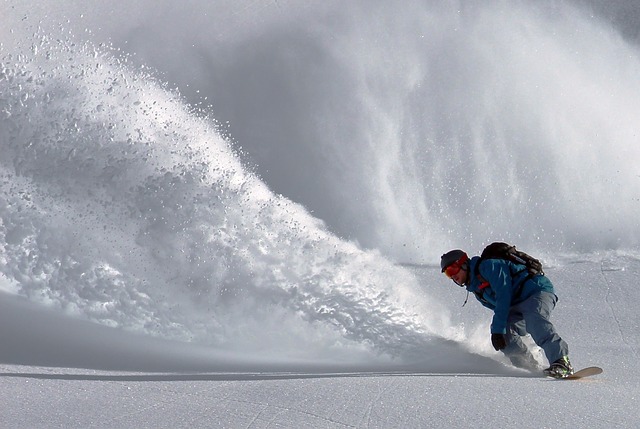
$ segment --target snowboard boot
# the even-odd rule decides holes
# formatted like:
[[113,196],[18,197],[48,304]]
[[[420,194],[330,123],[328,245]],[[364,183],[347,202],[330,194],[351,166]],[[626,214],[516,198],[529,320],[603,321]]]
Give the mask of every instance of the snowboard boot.
[[563,357],[557,360],[550,365],[551,366],[543,371],[548,376],[555,378],[564,378],[569,376],[573,374],[574,370],[567,356],[563,356]]

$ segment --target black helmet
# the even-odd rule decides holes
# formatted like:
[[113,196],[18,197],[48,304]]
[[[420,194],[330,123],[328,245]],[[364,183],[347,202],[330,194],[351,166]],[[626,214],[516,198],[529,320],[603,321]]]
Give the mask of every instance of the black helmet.
[[466,253],[459,249],[449,251],[441,256],[441,272],[444,272],[447,267],[457,262],[463,263],[467,261],[468,257]]

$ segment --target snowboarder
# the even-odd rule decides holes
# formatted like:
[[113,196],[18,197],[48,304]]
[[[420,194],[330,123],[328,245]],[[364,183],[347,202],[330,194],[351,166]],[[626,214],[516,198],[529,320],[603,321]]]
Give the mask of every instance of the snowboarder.
[[567,377],[574,372],[568,357],[568,345],[557,333],[555,328],[549,319],[557,301],[552,282],[543,274],[531,275],[524,266],[504,259],[481,259],[478,255],[471,258],[463,251],[456,248],[441,256],[441,270],[457,284],[475,295],[482,305],[494,311],[491,327],[491,342],[495,350],[503,352],[515,366],[531,370],[539,369],[538,364],[520,337],[530,333],[534,341],[544,352],[550,364],[549,368],[544,370],[545,374],[557,378]]

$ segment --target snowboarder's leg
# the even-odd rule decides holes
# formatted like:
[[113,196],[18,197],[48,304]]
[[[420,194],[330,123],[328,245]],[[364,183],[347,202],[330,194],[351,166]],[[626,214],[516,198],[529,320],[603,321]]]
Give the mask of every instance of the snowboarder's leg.
[[517,306],[523,315],[526,325],[527,332],[531,335],[535,343],[542,348],[549,362],[552,363],[563,357],[568,356],[569,352],[567,343],[559,336],[550,320],[551,312],[555,306],[557,299],[555,294],[548,292],[541,292],[532,296]]
[[538,363],[520,337],[527,334],[525,321],[522,314],[518,312],[512,312],[509,314],[507,334],[507,347],[501,351],[508,357],[513,365],[519,368],[531,370],[536,370],[540,369]]

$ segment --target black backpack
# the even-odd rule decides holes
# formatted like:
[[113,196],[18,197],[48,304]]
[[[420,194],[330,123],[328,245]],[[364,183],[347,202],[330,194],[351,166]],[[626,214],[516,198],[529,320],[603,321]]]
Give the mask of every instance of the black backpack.
[[517,250],[515,246],[501,242],[495,242],[485,247],[480,256],[480,260],[475,264],[475,272],[476,276],[480,277],[479,268],[481,262],[486,259],[502,259],[510,261],[514,263],[524,265],[526,270],[529,272],[529,278],[538,275],[544,275],[542,264],[539,260],[531,256],[524,252]]
[[[513,295],[515,300],[521,295],[525,282],[537,275],[544,275],[541,262],[537,259],[524,252],[517,250],[515,246],[501,242],[494,242],[484,248],[479,260],[475,265],[474,274],[483,284],[487,281],[480,275],[479,271],[480,263],[487,259],[502,259],[510,261],[514,263],[526,266],[521,270],[510,274],[513,276],[517,275],[524,271],[528,271],[529,273],[518,286]],[[487,302],[484,298],[485,289],[481,286],[479,291],[474,291],[474,293],[481,302]],[[469,299],[467,294],[467,298],[463,304],[463,308]]]

